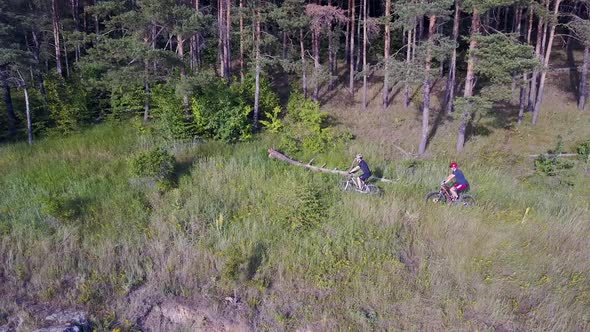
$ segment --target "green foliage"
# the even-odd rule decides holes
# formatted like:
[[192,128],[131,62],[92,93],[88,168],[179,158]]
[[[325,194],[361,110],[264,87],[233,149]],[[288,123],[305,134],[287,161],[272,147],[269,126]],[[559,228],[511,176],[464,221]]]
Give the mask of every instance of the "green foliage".
[[207,84],[201,87],[201,93],[193,98],[191,106],[192,107],[193,121],[197,134],[227,142],[245,141],[251,138],[252,128],[248,117],[251,112],[251,108],[242,97],[239,89],[228,88],[220,79],[213,79]]
[[55,194],[52,194],[45,197],[40,198],[40,202],[42,209],[43,213],[56,219],[63,222],[70,222],[74,220],[80,216],[81,210],[81,202],[78,198],[63,194],[59,195]]
[[71,81],[65,81],[59,78],[48,78],[45,82],[50,113],[50,130],[55,133],[63,134],[67,135],[78,130],[84,125],[90,123],[93,117],[92,111],[88,106],[90,102],[90,96],[79,81],[75,80]]
[[325,212],[328,205],[322,198],[322,193],[313,183],[307,182],[296,183],[295,187],[282,192],[280,200],[284,202],[282,209],[276,213],[275,218],[280,222],[287,226],[291,230],[306,230],[318,225],[325,216]]
[[168,178],[173,174],[175,164],[175,160],[174,156],[162,148],[156,148],[149,150],[140,152],[131,159],[131,170],[134,175],[144,177],[151,177],[160,180]]
[[302,94],[297,93],[293,93],[290,98],[287,107],[287,114],[284,133],[281,138],[280,149],[288,153],[303,151],[314,153],[322,152],[328,147],[335,144],[339,140],[346,139],[347,134],[339,136],[335,134],[334,129],[327,124],[328,115],[320,111],[319,103],[304,98]]
[[124,119],[144,111],[145,91],[140,87],[120,87],[111,91],[110,99],[111,113],[111,117],[118,119]]
[[511,83],[515,73],[529,72],[540,65],[539,60],[535,57],[533,46],[522,44],[518,41],[517,36],[508,35],[501,33],[486,35],[478,35],[477,38],[478,47],[473,51],[478,60],[475,70],[479,75],[486,78],[493,84],[507,84]]
[[[276,107],[279,107],[279,99],[277,95],[273,90],[271,83],[261,74],[259,85],[259,108],[260,114],[273,114]],[[255,87],[255,77],[252,75],[247,75],[243,83],[236,81],[231,85],[230,90],[241,97],[239,98],[249,105],[254,105]]]
[[589,163],[590,161],[590,140],[588,140],[584,142],[579,144],[576,148],[576,152],[581,156],[586,163]]
[[190,139],[198,134],[196,124],[194,123],[182,104],[182,100],[176,96],[173,85],[157,85],[152,91],[152,99],[153,105],[152,115],[157,121],[159,131],[168,139]]
[[279,119],[279,115],[282,109],[278,106],[273,109],[272,113],[268,112],[265,112],[265,115],[268,120],[260,120],[260,123],[268,130],[272,133],[277,133],[282,129],[283,125],[282,121]]
[[460,97],[456,98],[454,103],[456,111],[453,115],[456,117],[463,116],[466,114],[472,114],[476,112],[486,112],[491,110],[493,106],[492,101],[484,96],[474,96],[470,97]]
[[554,176],[559,175],[561,171],[572,168],[574,164],[570,161],[566,160],[558,156],[563,152],[563,148],[564,144],[561,136],[558,136],[556,146],[554,150],[549,152],[549,154],[542,154],[537,157],[534,162],[535,169],[538,173],[543,174],[549,176]]

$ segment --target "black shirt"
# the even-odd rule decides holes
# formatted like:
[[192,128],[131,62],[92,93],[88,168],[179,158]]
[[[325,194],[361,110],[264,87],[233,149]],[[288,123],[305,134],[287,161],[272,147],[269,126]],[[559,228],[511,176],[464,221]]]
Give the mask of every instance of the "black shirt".
[[361,160],[359,164],[358,165],[364,174],[371,176],[370,175],[372,174],[367,164],[364,160]]

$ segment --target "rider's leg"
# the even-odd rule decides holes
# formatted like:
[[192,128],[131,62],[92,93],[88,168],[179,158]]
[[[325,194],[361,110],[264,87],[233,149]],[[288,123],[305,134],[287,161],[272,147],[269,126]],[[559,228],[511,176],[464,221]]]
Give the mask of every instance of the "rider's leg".
[[363,186],[363,183],[361,178],[360,177],[356,177],[355,180],[355,184],[357,185],[357,189],[362,190]]
[[453,185],[450,189],[451,195],[454,200],[458,198],[457,188],[454,186]]
[[359,176],[360,187],[358,187],[362,190],[366,189],[366,182],[369,177],[365,174],[361,174],[363,175]]

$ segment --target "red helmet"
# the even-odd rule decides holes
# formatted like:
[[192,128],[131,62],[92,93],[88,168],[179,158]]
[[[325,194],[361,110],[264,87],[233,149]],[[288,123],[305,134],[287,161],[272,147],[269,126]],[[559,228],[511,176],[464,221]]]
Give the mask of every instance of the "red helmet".
[[457,168],[458,166],[459,165],[455,162],[451,162],[449,166],[449,168]]

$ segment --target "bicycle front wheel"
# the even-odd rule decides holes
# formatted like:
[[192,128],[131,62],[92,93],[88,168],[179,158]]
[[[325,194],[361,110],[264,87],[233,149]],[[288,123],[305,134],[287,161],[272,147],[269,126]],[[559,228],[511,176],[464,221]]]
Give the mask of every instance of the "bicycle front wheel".
[[345,192],[354,190],[355,186],[352,180],[348,179],[348,180],[342,180],[339,186],[340,190]]
[[445,197],[439,192],[437,191],[433,192],[428,193],[425,197],[425,201],[427,202],[438,203],[445,203],[446,201]]

